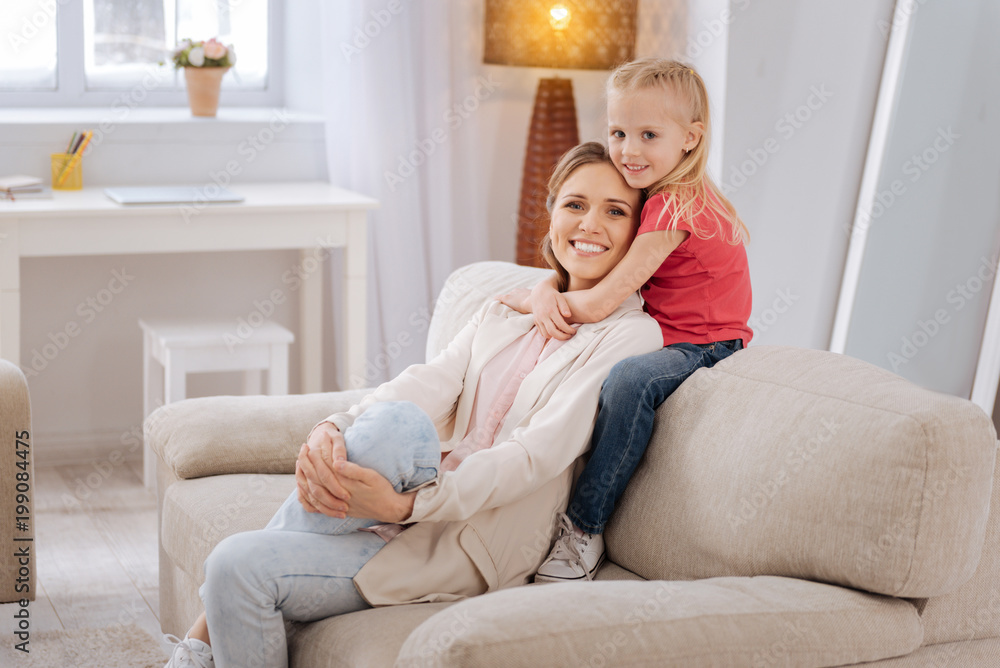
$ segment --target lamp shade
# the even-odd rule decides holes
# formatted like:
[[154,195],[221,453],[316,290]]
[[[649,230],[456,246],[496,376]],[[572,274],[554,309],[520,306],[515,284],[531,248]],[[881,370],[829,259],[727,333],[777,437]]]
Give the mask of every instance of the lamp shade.
[[485,17],[485,44],[484,63],[515,66],[581,69],[611,69],[633,58],[636,29],[637,0],[486,0]]

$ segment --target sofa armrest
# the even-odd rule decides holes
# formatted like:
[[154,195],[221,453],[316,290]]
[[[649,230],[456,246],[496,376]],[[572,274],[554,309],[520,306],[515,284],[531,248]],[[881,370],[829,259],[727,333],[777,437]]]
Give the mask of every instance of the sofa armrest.
[[[0,603],[36,599],[37,553],[33,544],[35,520],[32,501],[36,484],[33,468],[34,455],[31,444],[31,416],[27,382],[24,375],[17,366],[7,360],[0,360],[0,427],[3,437],[0,453],[0,507],[5,515],[0,520]],[[29,547],[33,558],[25,580],[25,565],[18,554]],[[25,524],[19,520],[24,517],[29,518]]]
[[159,459],[159,465],[167,468],[173,477],[181,479],[236,473],[293,473],[298,450],[315,424],[333,413],[347,410],[372,390],[366,389],[339,392],[281,396],[227,396],[190,399],[163,406],[150,415],[144,424],[144,438]]

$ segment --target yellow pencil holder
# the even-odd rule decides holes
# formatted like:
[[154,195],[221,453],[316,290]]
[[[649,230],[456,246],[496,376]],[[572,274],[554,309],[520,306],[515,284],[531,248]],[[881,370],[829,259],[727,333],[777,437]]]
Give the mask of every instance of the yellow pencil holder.
[[[58,153],[50,155],[51,161],[52,189],[57,190],[77,190],[82,189],[82,156],[76,161],[75,165],[70,165],[74,154]],[[69,171],[64,174],[68,167]]]

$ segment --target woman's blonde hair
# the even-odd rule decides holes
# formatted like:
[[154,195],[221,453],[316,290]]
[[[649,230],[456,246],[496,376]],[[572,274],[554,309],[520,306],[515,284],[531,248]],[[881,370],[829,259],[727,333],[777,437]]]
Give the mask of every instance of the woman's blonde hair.
[[[707,170],[711,129],[708,94],[703,80],[692,67],[681,62],[655,58],[646,58],[623,64],[612,73],[607,84],[607,96],[654,88],[659,88],[672,92],[681,108],[671,108],[667,111],[684,129],[699,121],[703,127],[701,139],[681,160],[671,172],[645,190],[648,197],[663,194],[667,205],[663,211],[673,210],[673,216],[666,229],[676,229],[678,220],[687,220],[698,238],[711,238],[717,231],[724,234],[732,244],[738,244],[749,238],[749,232],[732,204],[712,181]],[[716,221],[715,229],[701,229],[695,225],[695,219],[705,213]]]
[[[551,216],[559,191],[563,185],[576,170],[584,165],[606,163],[617,171],[607,148],[600,143],[591,141],[580,144],[563,154],[553,171],[547,186],[548,192],[546,203],[547,210]],[[547,231],[541,242],[541,255],[556,272],[559,292],[568,290],[569,276],[567,271],[559,262],[554,253],[550,236]],[[640,198],[635,211],[633,211],[634,225],[638,222],[640,212],[645,198],[640,190]]]

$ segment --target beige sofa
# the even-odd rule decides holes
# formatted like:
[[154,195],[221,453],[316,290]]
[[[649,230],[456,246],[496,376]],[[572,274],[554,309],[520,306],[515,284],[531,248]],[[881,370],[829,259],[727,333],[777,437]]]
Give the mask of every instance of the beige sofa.
[[[926,391],[885,371],[844,356],[797,348],[753,346],[711,369],[699,371],[659,409],[653,441],[606,532],[609,557],[596,582],[516,587],[461,601],[373,609],[290,628],[290,665],[305,668],[344,666],[834,666],[871,662],[878,666],[997,666],[1000,660],[1000,493],[993,488],[997,441],[991,420],[971,402]],[[181,635],[201,609],[197,594],[204,559],[219,540],[234,532],[262,527],[294,485],[291,474],[297,448],[315,421],[356,401],[364,391],[285,397],[222,397],[188,400],[159,409],[146,423],[146,437],[157,455],[160,514],[160,606],[163,631]],[[540,273],[504,263],[479,263],[455,271],[441,294],[428,333],[428,356],[441,349],[479,303],[513,285],[531,285]],[[547,552],[545,540],[522,549]]]
[[[35,520],[32,501],[35,485],[33,465],[34,455],[32,448],[30,403],[26,378],[17,366],[7,360],[0,360],[0,426],[2,437],[0,441],[0,536],[0,603],[19,602],[25,607],[24,602],[36,600],[37,547],[34,542]],[[27,640],[25,629],[18,626],[20,620],[15,620],[12,626],[15,630],[15,643]]]

